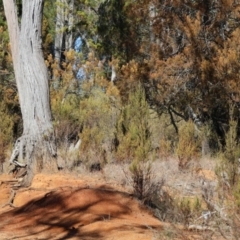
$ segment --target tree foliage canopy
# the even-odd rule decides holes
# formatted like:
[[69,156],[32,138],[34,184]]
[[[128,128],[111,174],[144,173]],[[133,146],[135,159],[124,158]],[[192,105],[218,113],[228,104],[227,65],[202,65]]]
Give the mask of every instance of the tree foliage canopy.
[[[77,97],[80,102],[86,98],[90,98],[94,88],[100,89],[109,99],[108,103],[117,100],[120,104],[119,108],[127,109],[129,99],[140,84],[143,88],[149,108],[153,109],[159,116],[166,115],[174,128],[177,136],[179,126],[178,122],[182,120],[186,121],[195,116],[201,124],[208,124],[213,134],[218,136],[223,145],[229,122],[229,110],[231,106],[235,105],[234,119],[237,123],[237,129],[239,129],[239,104],[240,94],[238,89],[240,77],[239,67],[240,61],[240,32],[239,28],[240,18],[240,4],[235,0],[218,1],[214,0],[206,1],[198,1],[188,0],[182,1],[154,0],[126,1],[108,0],[74,1],[74,8],[71,8],[71,0],[45,0],[42,29],[43,47],[44,55],[49,72],[49,82],[51,86],[51,98],[54,120],[57,125],[59,116],[58,109],[64,101],[68,101],[70,95]],[[13,74],[6,21],[3,11],[2,1],[0,1],[0,97],[7,114],[10,110],[19,116],[19,110]],[[57,63],[54,55],[55,47],[54,43],[59,34],[58,30],[62,32],[63,43],[71,33],[73,41],[70,49],[66,49],[66,44],[62,44],[61,51],[62,55],[61,62]],[[56,23],[59,16],[58,7],[63,9],[62,14],[73,18],[72,26],[65,18],[61,29],[56,30]],[[74,51],[74,42],[79,36],[83,44],[83,50],[78,52]],[[73,119],[80,123],[79,133],[84,132],[86,125],[83,117]],[[110,83],[112,66],[115,67],[117,78],[114,84]],[[80,81],[76,76],[80,68],[85,79]],[[13,93],[11,100],[7,99],[8,94],[2,94],[6,91]],[[18,1],[18,14],[21,15],[21,1]],[[15,127],[15,135],[19,134]],[[54,82],[57,76],[58,83]]]

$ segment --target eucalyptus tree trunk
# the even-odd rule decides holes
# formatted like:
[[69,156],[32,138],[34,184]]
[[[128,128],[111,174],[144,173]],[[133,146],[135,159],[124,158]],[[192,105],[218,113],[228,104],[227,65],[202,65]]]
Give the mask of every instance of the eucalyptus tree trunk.
[[58,0],[60,1],[56,1],[56,18],[55,31],[55,35],[54,52],[54,56],[56,60],[60,63],[61,61],[62,49],[63,45],[63,41],[64,23],[64,9],[61,3],[62,3],[63,0]]
[[21,185],[24,186],[30,185],[34,172],[47,165],[51,167],[56,166],[55,161],[51,164],[52,159],[51,156],[56,156],[55,138],[51,118],[49,94],[49,88],[47,70],[42,53],[41,38],[42,12],[43,6],[43,0],[22,0],[22,15],[18,21],[16,0],[3,0],[5,13],[7,20],[10,38],[14,70],[19,96],[21,110],[23,121],[23,131],[22,135],[16,142],[10,161],[17,171],[21,168],[25,168],[24,177]]
[[148,9],[149,7],[149,17],[150,21],[149,22],[150,38],[150,42],[153,43],[154,43],[156,39],[154,38],[156,38],[155,34],[153,30],[153,26],[155,21],[155,19],[157,15],[156,11],[156,7],[155,7],[154,3],[150,2]]
[[73,15],[74,5],[74,0],[69,0],[67,1],[68,5],[67,11],[66,18],[65,22],[67,22],[67,30],[65,36],[65,48],[67,51],[71,49],[73,45],[73,33],[74,19]]
[[54,52],[55,58],[59,63],[60,65],[61,61],[62,53],[65,49],[67,51],[71,49],[72,47],[73,42],[72,31],[74,19],[73,18],[74,0],[59,0],[57,1],[56,2],[57,12],[56,16],[55,35],[55,50]]

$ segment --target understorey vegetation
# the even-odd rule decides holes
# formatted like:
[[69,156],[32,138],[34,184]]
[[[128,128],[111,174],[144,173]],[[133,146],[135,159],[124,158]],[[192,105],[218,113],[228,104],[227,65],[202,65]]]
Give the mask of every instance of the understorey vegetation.
[[[161,1],[149,0],[145,1],[119,0],[80,1],[46,0],[44,4],[42,26],[43,53],[48,73],[48,81],[50,88],[50,101],[55,142],[57,153],[56,157],[58,170],[77,171],[82,167],[89,172],[102,171],[109,165],[128,166],[122,170],[135,196],[154,210],[155,215],[162,221],[180,222],[190,229],[213,231],[225,230],[221,233],[227,240],[229,236],[240,239],[240,160],[240,94],[239,90],[240,76],[240,2],[235,0],[219,1],[212,0],[208,1]],[[21,136],[23,129],[22,117],[12,62],[13,56],[10,48],[8,32],[2,3],[0,0],[0,173],[9,172],[9,162],[14,144]],[[196,176],[201,183],[195,197],[184,195],[169,186],[160,169],[156,173],[156,165],[173,161],[176,168],[175,173],[184,173]],[[212,171],[216,178],[212,183],[203,173],[199,179],[199,173],[203,172],[202,159],[211,163],[214,167]]]

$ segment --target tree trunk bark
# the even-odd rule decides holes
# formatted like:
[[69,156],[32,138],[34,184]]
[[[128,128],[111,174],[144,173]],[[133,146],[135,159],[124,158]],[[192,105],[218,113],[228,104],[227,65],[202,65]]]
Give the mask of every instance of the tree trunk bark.
[[62,52],[63,45],[63,41],[64,23],[64,15],[63,0],[60,0],[56,2],[57,7],[56,12],[56,17],[55,34],[54,52],[54,57],[58,62],[60,65]]
[[65,20],[67,23],[67,30],[65,36],[65,50],[69,51],[73,46],[73,31],[72,31],[74,23],[73,11],[74,9],[74,0],[68,0],[67,3],[68,5],[66,17],[65,16],[66,20]]
[[6,18],[8,24],[14,69],[23,121],[23,134],[17,141],[11,157],[10,162],[18,167],[27,167],[27,173],[23,181],[22,185],[26,186],[30,185],[34,172],[45,165],[47,163],[46,159],[50,156],[56,156],[55,138],[51,118],[49,95],[49,88],[47,70],[43,57],[41,41],[42,10],[43,6],[43,0],[22,0],[22,13],[21,22],[18,24],[17,8],[14,0],[3,0]]
[[73,20],[74,0],[60,0],[58,1],[57,2],[57,13],[56,17],[55,36],[55,50],[54,52],[55,58],[58,62],[60,65],[62,58],[62,52],[66,50],[67,51],[69,51],[72,47],[73,42],[72,31],[74,19]]

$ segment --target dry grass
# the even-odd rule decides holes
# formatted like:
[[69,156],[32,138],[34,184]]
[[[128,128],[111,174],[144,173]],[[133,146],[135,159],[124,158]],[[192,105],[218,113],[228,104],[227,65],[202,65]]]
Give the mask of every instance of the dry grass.
[[[164,231],[158,232],[153,231],[155,239],[189,239],[184,235],[189,233],[186,229],[184,233],[179,232],[179,227],[173,227],[179,224],[182,226],[185,225],[185,229],[191,228],[192,229],[214,229],[214,231],[207,230],[206,232],[198,231],[202,232],[202,239],[218,239],[211,236],[219,236],[219,229],[225,229],[224,232],[226,238],[237,236],[239,236],[238,225],[238,216],[235,215],[234,221],[225,221],[213,206],[225,207],[224,203],[220,204],[218,193],[218,179],[214,173],[216,160],[207,158],[199,159],[198,162],[190,162],[189,168],[182,170],[178,168],[178,159],[171,157],[166,160],[157,160],[152,163],[152,182],[156,188],[155,191],[150,191],[150,200],[148,205],[155,216],[164,223],[172,223],[164,228]],[[117,190],[129,193],[134,193],[134,185],[131,177],[128,164],[109,163],[103,166],[102,171],[90,172],[86,165],[80,164],[74,167],[74,170],[68,169],[62,170],[80,177],[84,175],[91,178],[98,179]],[[204,222],[203,215],[204,212],[210,211],[211,215],[208,222]],[[164,180],[164,185],[155,184]],[[208,192],[204,192],[207,188]],[[206,202],[202,196],[206,198]],[[208,201],[214,205],[209,204]]]

